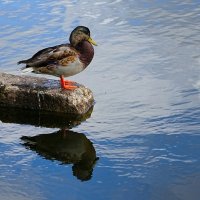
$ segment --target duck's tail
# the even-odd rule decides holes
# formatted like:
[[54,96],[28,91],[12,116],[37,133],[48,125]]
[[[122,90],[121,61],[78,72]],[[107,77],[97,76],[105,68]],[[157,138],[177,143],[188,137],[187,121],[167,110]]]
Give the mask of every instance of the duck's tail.
[[28,67],[26,66],[21,68],[22,73],[27,73],[34,72],[34,69],[32,67]]
[[22,60],[16,63],[19,65],[20,64],[26,64],[28,60]]
[[23,73],[27,73],[32,72],[35,70],[30,66],[28,64],[29,59],[27,60],[22,60],[17,63],[18,64],[26,64],[26,66],[22,67],[21,70]]

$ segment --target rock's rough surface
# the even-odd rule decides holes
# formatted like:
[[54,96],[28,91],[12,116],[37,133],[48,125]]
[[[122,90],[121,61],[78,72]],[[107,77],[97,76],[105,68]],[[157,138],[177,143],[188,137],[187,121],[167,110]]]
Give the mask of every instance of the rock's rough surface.
[[0,106],[7,107],[11,107],[27,109],[36,110],[55,112],[64,113],[70,113],[80,115],[84,114],[93,106],[94,102],[92,91],[82,85],[78,85],[78,88],[72,91],[66,90],[61,89],[59,81],[36,77],[28,76],[20,76],[12,75],[4,73],[0,73]]

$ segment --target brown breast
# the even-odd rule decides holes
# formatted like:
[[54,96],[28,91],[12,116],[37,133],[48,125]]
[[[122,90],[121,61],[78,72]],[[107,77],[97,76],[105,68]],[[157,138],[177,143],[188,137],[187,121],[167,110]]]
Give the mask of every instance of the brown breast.
[[78,50],[80,54],[79,59],[80,57],[81,62],[83,62],[85,68],[89,65],[93,58],[94,54],[94,49],[92,45],[92,44],[87,41],[84,41],[82,42],[78,45],[76,49]]

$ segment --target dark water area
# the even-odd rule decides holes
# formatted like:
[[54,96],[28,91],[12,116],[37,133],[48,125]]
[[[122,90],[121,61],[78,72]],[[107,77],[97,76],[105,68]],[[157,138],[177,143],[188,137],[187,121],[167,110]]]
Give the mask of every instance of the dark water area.
[[[88,87],[93,91],[96,102],[93,109],[83,117],[78,118],[70,116],[58,116],[41,113],[0,108],[0,195],[2,200],[21,200],[32,199],[36,200],[73,199],[86,200],[90,199],[103,200],[109,199],[121,200],[128,199],[151,200],[198,200],[200,195],[200,73],[200,29],[199,25],[200,9],[199,1],[155,1],[124,1],[120,0],[100,1],[68,1],[64,0],[56,1],[48,0],[26,1],[1,0],[0,5],[0,23],[1,27],[0,36],[0,71],[15,74],[21,74],[17,61],[28,58],[37,51],[43,48],[67,42],[71,30],[78,25],[84,25],[90,28],[92,36],[99,45],[95,48],[95,56],[89,67],[83,72],[70,78]],[[48,77],[57,81],[57,77]]]

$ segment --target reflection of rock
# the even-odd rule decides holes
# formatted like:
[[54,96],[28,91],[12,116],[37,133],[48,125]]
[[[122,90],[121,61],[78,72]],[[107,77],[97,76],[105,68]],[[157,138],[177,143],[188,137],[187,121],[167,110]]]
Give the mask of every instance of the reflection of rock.
[[92,175],[93,169],[95,163],[98,158],[96,156],[96,152],[92,143],[84,134],[71,131],[67,130],[62,130],[49,134],[43,134],[31,137],[27,136],[23,136],[21,139],[24,141],[24,145],[32,150],[36,151],[40,155],[47,159],[60,161],[64,164],[74,164],[72,168],[73,170],[73,175],[82,181],[90,179]]
[[6,108],[0,107],[0,121],[4,122],[5,123],[12,123],[25,124],[29,124],[37,126],[50,127],[61,128],[65,127],[66,128],[70,128],[74,127],[78,125],[83,121],[90,117],[92,112],[92,107],[86,114],[77,116],[70,114],[53,113],[49,112],[35,111],[26,110],[14,108]]

